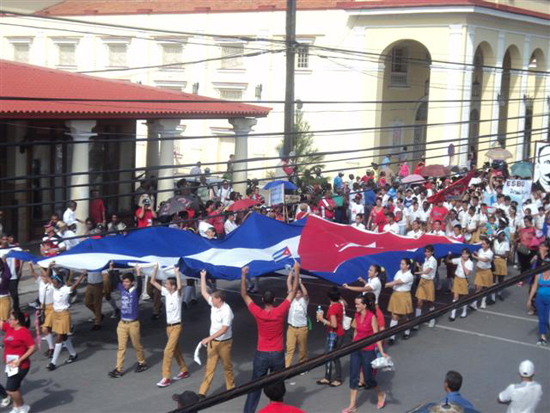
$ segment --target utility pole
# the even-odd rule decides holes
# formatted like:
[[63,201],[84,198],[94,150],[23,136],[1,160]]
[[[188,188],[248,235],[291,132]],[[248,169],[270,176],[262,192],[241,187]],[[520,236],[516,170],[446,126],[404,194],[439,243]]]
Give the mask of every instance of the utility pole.
[[283,155],[287,157],[293,149],[294,145],[294,138],[293,134],[294,124],[294,86],[296,33],[296,0],[287,0],[286,7],[286,83],[285,96],[284,119],[284,136]]

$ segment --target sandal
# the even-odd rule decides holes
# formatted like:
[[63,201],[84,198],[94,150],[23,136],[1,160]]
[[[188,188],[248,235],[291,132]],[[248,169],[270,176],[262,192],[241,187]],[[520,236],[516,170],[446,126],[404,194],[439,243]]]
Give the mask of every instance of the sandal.
[[365,383],[359,383],[357,387],[359,388],[357,389],[364,388],[365,387]]
[[328,385],[332,384],[328,380],[323,378],[324,379],[320,379],[316,381],[316,384],[319,385]]
[[336,380],[334,381],[329,384],[331,388],[332,387],[338,387],[342,385],[342,382]]
[[383,394],[382,400],[380,400],[377,404],[377,409],[380,410],[385,407],[386,401],[386,396],[387,396],[385,392]]
[[357,408],[351,408],[353,409],[347,408],[346,408],[342,410],[342,413],[355,413],[357,412]]

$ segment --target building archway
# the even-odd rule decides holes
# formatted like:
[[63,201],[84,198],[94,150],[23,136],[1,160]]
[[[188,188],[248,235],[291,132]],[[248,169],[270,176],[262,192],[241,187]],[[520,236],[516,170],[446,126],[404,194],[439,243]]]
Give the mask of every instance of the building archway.
[[[502,76],[500,92],[497,98],[499,109],[497,137],[497,142],[500,147],[505,148],[509,137],[511,138],[515,137],[514,131],[508,130],[509,123],[510,99],[517,99],[518,94],[513,92],[517,90],[521,79],[517,74],[512,71],[521,69],[521,58],[519,50],[516,45],[511,45],[507,49],[503,59],[502,68]],[[516,101],[514,100],[514,106],[516,106]]]
[[[544,77],[540,74],[545,72],[547,67],[545,57],[543,52],[539,47],[532,52],[529,60],[527,86],[526,85],[525,95],[522,102],[525,106],[524,131],[522,153],[522,159],[527,160],[533,155],[534,145],[532,142],[537,140],[541,137],[548,136],[549,132],[543,132],[542,128],[550,126],[550,122],[544,126],[544,117],[539,115],[544,114],[544,103],[546,97],[544,95]],[[536,113],[536,118],[532,115]]]
[[416,164],[421,158],[426,156],[427,127],[426,127],[428,111],[428,104],[427,100],[423,100],[418,106],[415,116],[415,124],[413,138],[413,158]]

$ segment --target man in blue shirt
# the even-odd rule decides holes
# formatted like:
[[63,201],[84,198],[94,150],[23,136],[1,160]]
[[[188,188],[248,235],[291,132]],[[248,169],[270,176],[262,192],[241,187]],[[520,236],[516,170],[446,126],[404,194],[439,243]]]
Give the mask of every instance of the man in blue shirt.
[[461,389],[463,379],[461,374],[453,370],[447,372],[444,383],[444,388],[447,393],[446,397],[441,401],[447,403],[453,403],[459,405],[465,409],[474,409],[473,405],[459,393],[460,387]]
[[337,176],[334,178],[333,182],[333,186],[334,192],[338,192],[343,190],[344,189],[344,185],[343,178],[344,174],[343,172],[339,172]]

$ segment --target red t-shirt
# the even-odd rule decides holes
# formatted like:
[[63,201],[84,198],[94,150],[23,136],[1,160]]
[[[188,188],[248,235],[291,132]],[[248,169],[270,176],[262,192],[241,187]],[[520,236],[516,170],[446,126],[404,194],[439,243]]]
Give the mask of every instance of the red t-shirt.
[[[372,322],[373,314],[369,311],[367,311],[361,323],[361,314],[356,312],[355,317],[356,329],[356,333],[353,340],[354,342],[373,335],[374,331],[372,327]],[[362,348],[362,350],[374,350],[377,344],[372,344]]]
[[220,213],[220,211],[216,210],[211,212],[207,215],[214,217],[208,219],[208,221],[214,228],[217,234],[221,234],[220,235],[224,233],[224,218]]
[[377,318],[379,331],[382,331],[384,328],[385,330],[385,320],[384,315],[380,309],[379,306],[376,306],[376,316]]
[[90,201],[89,209],[90,215],[90,217],[94,223],[99,223],[103,222],[103,217],[105,213],[105,208],[104,203],[102,199],[94,199]]
[[[22,327],[17,330],[13,329],[7,322],[3,322],[2,328],[5,333],[3,342],[4,344],[4,363],[6,363],[7,355],[15,355],[21,357],[27,352],[30,347],[35,345],[33,337],[27,328]],[[30,360],[27,359],[20,364],[20,369],[26,369],[30,368]]]
[[431,217],[433,222],[438,221],[440,221],[443,225],[446,215],[448,214],[448,210],[447,208],[443,206],[439,207],[434,205],[430,214]]
[[153,214],[151,210],[146,210],[143,216],[143,218],[139,218],[140,213],[142,208],[138,208],[135,215],[137,220],[137,227],[140,228],[152,226]]
[[342,320],[343,318],[343,305],[339,302],[337,303],[332,303],[328,309],[326,318],[330,321],[332,315],[335,315],[337,320],[337,327],[335,328],[330,327],[330,325],[327,325],[327,332],[335,332],[339,336],[343,336],[345,332],[343,328]]
[[256,320],[258,331],[258,338],[257,351],[271,352],[283,351],[283,335],[284,325],[290,306],[290,302],[285,299],[280,305],[270,310],[263,309],[251,302],[248,307],[249,310]]
[[272,402],[259,411],[259,413],[304,413],[306,412],[298,408],[285,404],[281,402]]

